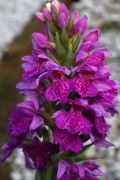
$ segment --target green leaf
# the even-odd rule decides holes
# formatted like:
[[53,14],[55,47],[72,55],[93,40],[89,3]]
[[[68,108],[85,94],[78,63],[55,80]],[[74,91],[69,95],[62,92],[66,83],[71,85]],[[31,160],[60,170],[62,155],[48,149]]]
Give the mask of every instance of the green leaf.
[[72,48],[72,44],[69,44],[69,48],[67,53],[65,61],[65,65],[70,68],[73,64],[74,56]]
[[56,31],[56,52],[59,57],[59,59],[60,57],[62,61],[63,59],[63,62],[66,54],[66,53],[65,49],[61,42],[59,35],[58,31],[57,33]]
[[51,179],[52,175],[52,169],[53,171],[52,167],[48,167],[50,168],[46,170],[45,175],[45,180],[52,180],[52,177]]
[[65,27],[62,28],[61,36],[61,40],[63,44],[66,49],[68,48],[68,32],[67,32]]
[[93,143],[89,143],[91,144],[86,145],[80,153],[75,155],[72,157],[75,161],[79,161],[87,159],[86,158],[86,157],[84,153],[85,151],[93,145]]
[[55,38],[52,32],[48,30],[48,35],[51,42],[55,42]]
[[51,32],[55,34],[58,30],[58,28],[51,22],[47,22],[48,30],[49,28]]
[[35,180],[42,180],[42,178],[39,171],[37,169],[35,176]]
[[68,32],[70,32],[71,31],[73,26],[73,22],[71,18],[69,19],[68,28]]
[[55,12],[53,11],[52,10],[52,14],[53,22],[56,23],[57,21],[57,16]]
[[78,35],[74,38],[73,43],[73,52],[75,53],[79,46],[80,42],[80,35]]
[[46,120],[46,122],[48,122],[51,128],[54,128],[54,122],[52,118],[51,117],[51,113],[50,115],[47,111],[42,110],[40,111],[40,115],[42,115]]

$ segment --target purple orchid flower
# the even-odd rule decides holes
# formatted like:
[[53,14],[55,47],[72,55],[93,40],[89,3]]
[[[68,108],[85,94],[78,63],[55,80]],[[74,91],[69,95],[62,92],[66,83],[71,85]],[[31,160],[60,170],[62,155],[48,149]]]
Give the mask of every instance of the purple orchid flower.
[[51,86],[49,86],[45,94],[46,98],[47,99],[51,101],[56,101],[64,103],[67,102],[68,97],[69,93],[73,90],[72,89],[70,85],[70,81],[64,78],[64,76],[61,71],[56,70],[54,71],[53,72],[53,76],[52,74],[53,78],[52,77],[53,81],[53,82]]
[[75,134],[76,135],[71,134],[66,130],[61,130],[57,128],[54,130],[54,132],[53,137],[54,135],[54,140],[55,144],[60,144],[60,151],[63,152],[68,152],[66,151],[70,150],[74,152],[77,153],[81,151],[83,147],[83,144],[81,139],[79,135]]
[[30,124],[30,128],[29,126],[30,130],[34,130],[41,126],[44,122],[43,118],[37,113],[37,109],[36,109],[31,101],[25,101],[23,102],[18,104],[17,107],[24,109],[23,110],[26,114],[27,115],[28,114],[32,119],[31,123]]
[[36,129],[42,125],[44,121],[43,122],[43,118],[39,115],[38,116],[37,111],[34,106],[32,102],[30,101],[24,101],[26,102],[19,103],[17,106],[19,107],[16,111],[11,114],[10,119],[10,126],[9,124],[10,135],[14,137],[14,136],[17,137],[23,137],[24,135],[26,136],[30,133],[27,133]]
[[32,144],[27,144],[23,145],[23,151],[25,155],[25,159],[26,167],[30,168],[31,169],[45,170],[45,169],[49,167],[51,160],[50,156],[54,151],[54,145],[52,143],[46,142],[42,142],[36,137],[34,137],[32,141]]
[[95,163],[96,162],[89,161],[85,161],[81,164],[78,164],[74,162],[70,164],[63,160],[61,160],[58,165],[57,180],[72,180],[72,179],[76,180],[80,179],[81,180],[89,180],[87,179],[94,180],[98,180],[98,177],[105,176],[106,176],[106,174],[100,170],[100,166]]
[[65,129],[68,130],[69,133],[74,134],[78,133],[81,134],[89,134],[91,131],[91,126],[92,126],[89,120],[85,118],[82,114],[82,110],[81,112],[79,108],[75,108],[71,109],[71,110],[67,112],[64,110],[59,110],[58,112],[54,113],[53,118],[55,118],[56,126],[61,129]]
[[73,82],[75,90],[77,91],[80,96],[85,97],[92,97],[97,96],[98,93],[96,88],[93,84],[92,86],[92,82],[87,78],[83,76],[79,76],[81,77],[77,77],[73,78]]

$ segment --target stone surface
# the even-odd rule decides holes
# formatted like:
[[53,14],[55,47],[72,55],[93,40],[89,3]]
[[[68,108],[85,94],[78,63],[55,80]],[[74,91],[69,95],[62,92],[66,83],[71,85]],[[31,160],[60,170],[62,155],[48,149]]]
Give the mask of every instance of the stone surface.
[[18,34],[20,34],[25,26],[31,18],[31,17],[37,9],[39,9],[41,5],[44,1],[45,0],[0,0],[0,56],[1,56],[8,46]]
[[89,19],[91,25],[95,25],[95,26],[100,24],[100,23],[112,21],[119,22],[120,20],[120,0],[80,0],[80,2],[78,3],[73,4],[73,8],[75,8],[79,9],[81,14],[86,14]]
[[11,160],[13,163],[12,162],[12,167],[13,171],[11,172],[11,176],[12,180],[34,180],[35,175],[35,171],[33,170],[31,170],[25,169],[24,160],[23,152],[21,150],[17,150],[15,154],[14,152],[13,158],[12,156]]

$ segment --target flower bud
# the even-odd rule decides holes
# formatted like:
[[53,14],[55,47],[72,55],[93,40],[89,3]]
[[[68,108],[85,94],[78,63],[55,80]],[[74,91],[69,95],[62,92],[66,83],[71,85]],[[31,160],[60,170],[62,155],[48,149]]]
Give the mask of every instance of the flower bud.
[[71,15],[73,23],[74,24],[76,24],[80,19],[79,11],[78,10],[74,10]]
[[87,26],[87,17],[85,16],[83,17],[75,24],[74,28],[74,32],[77,33],[83,34],[86,30]]
[[44,48],[48,46],[48,39],[44,34],[35,32],[32,34],[33,39],[36,41],[39,46]]
[[46,8],[49,9],[47,10],[51,12],[51,3],[47,2],[49,3],[46,3]]
[[68,15],[68,11],[69,13],[67,6],[63,3],[61,3],[60,8],[60,12],[64,13],[64,14]]
[[96,43],[99,39],[100,34],[100,30],[98,29],[94,29],[88,33],[84,38],[84,43],[86,41],[90,41],[92,43]]
[[58,0],[53,0],[55,1],[52,1],[51,5],[51,9],[57,14],[59,13],[60,9],[60,4]]
[[52,21],[52,17],[51,13],[47,8],[43,8],[43,13],[45,17],[48,21]]
[[67,26],[68,22],[68,18],[66,14],[62,12],[61,11],[58,15],[57,21],[58,27],[62,28],[66,26]]
[[45,22],[45,19],[43,13],[39,12],[36,12],[35,16],[40,20],[40,21]]

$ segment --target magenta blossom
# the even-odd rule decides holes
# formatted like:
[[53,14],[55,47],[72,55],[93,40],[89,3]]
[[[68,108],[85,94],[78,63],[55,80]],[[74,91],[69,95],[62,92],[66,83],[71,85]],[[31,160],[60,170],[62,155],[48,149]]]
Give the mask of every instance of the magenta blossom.
[[58,128],[62,129],[66,129],[70,132],[68,133],[75,134],[77,133],[82,134],[89,134],[91,131],[91,127],[92,125],[90,121],[82,115],[82,112],[78,109],[74,108],[67,112],[63,110],[61,110],[57,112],[53,115],[53,118],[55,118],[56,124]]
[[61,130],[57,128],[54,130],[54,132],[53,137],[54,135],[54,140],[55,144],[60,144],[60,150],[63,152],[67,152],[65,151],[71,150],[76,153],[80,152],[82,149],[83,145],[82,140],[81,140],[79,135],[75,134],[77,135],[70,134],[68,131],[64,130]]
[[50,156],[54,151],[54,145],[48,142],[41,142],[38,138],[34,138],[32,141],[32,144],[29,144],[23,145],[23,151],[25,155],[25,162],[27,167],[31,169],[37,169],[42,170],[47,169],[50,164],[50,160],[51,162]]
[[58,165],[57,180],[74,180],[72,179],[76,180],[80,179],[81,180],[99,180],[98,178],[102,176],[103,176],[107,175],[100,170],[100,166],[95,163],[96,162],[89,161],[85,161],[81,164],[78,164],[74,162],[70,164],[63,160],[61,160]]

